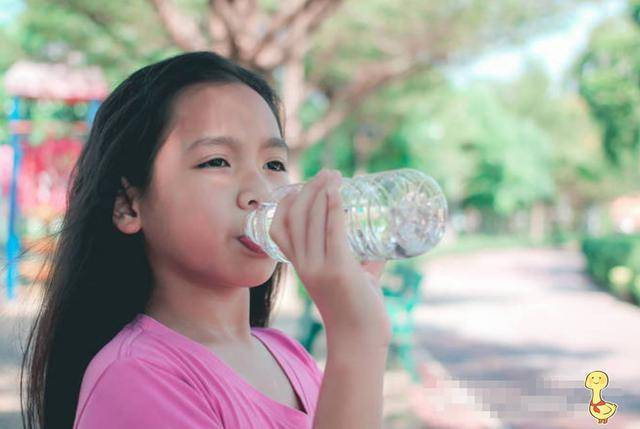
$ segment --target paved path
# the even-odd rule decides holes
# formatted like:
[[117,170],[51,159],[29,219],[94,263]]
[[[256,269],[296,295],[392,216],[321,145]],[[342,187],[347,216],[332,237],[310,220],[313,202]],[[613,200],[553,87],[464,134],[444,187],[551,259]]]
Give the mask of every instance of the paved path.
[[[10,429],[23,428],[20,413],[19,374],[20,376],[21,351],[25,344],[27,333],[33,319],[35,306],[31,305],[26,295],[20,295],[18,300],[7,304],[5,296],[0,297],[0,429]],[[0,292],[4,295],[6,291],[3,287]]]
[[446,414],[433,409],[444,391],[455,391],[459,395],[438,405],[450,407],[457,402],[475,400],[475,409],[497,419],[490,423],[470,427],[539,428],[543,429],[586,428],[598,424],[586,411],[591,392],[584,387],[585,375],[594,370],[602,370],[609,375],[609,384],[602,394],[604,399],[619,404],[618,412],[604,428],[640,429],[640,308],[619,300],[593,285],[583,274],[583,258],[575,250],[523,249],[502,251],[487,251],[470,255],[442,257],[424,266],[423,302],[417,311],[417,361],[422,370],[424,386],[435,378],[429,363],[434,358],[452,379],[439,380],[449,388],[432,389],[426,386],[416,392],[422,392],[422,400],[416,403],[417,412],[434,427],[463,427],[462,422],[447,425]]

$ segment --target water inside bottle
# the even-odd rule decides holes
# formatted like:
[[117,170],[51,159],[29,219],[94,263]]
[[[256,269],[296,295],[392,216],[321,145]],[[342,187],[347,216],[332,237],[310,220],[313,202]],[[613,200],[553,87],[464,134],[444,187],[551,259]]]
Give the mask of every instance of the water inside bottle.
[[[419,172],[409,171],[399,175],[374,174],[360,180],[344,178],[340,191],[346,218],[347,238],[349,245],[359,260],[379,260],[402,259],[422,254],[435,246],[444,234],[447,206],[445,198],[436,182],[431,178]],[[265,201],[257,211],[262,215],[250,214],[248,225],[255,242],[271,255],[283,261],[289,262],[267,235],[277,207],[277,202]],[[302,184],[277,190],[279,197],[300,188]]]
[[[352,186],[343,194],[343,200],[351,202],[351,207],[347,208],[351,226],[350,237],[352,247],[361,259],[403,259],[421,254],[429,250],[439,242],[444,232],[446,212],[446,201],[442,194],[421,186],[416,187],[416,183],[410,175],[392,177],[388,175],[378,174],[358,182],[351,182]],[[438,186],[433,180],[431,186]]]

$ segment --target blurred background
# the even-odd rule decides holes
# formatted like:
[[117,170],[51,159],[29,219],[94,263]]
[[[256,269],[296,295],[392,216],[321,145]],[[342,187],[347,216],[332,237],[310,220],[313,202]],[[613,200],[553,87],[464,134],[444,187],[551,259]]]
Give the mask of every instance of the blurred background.
[[[341,170],[346,177],[399,168],[415,168],[431,176],[440,184],[450,207],[446,235],[434,250],[415,258],[390,262],[381,282],[395,331],[385,379],[385,428],[583,428],[596,422],[587,409],[594,392],[583,385],[588,372],[602,370],[610,377],[602,396],[620,407],[608,423],[611,428],[640,428],[640,1],[634,0],[451,0],[447,1],[401,0],[141,0],[110,2],[91,0],[0,0],[0,106],[0,310],[0,428],[20,427],[18,378],[22,347],[48,267],[42,262],[55,246],[55,232],[63,214],[68,177],[99,104],[114,86],[137,68],[184,51],[213,50],[263,74],[282,96],[286,112],[286,138],[292,149],[290,167],[292,182],[306,181],[324,167]],[[274,325],[298,339],[324,367],[326,350],[320,316],[293,272],[277,308]]]

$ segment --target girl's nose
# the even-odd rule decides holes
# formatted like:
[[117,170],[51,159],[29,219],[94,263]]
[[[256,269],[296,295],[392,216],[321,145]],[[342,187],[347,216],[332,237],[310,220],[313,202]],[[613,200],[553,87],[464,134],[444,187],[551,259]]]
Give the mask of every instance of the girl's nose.
[[262,203],[268,200],[271,192],[271,188],[263,185],[261,186],[255,186],[250,189],[248,188],[240,192],[238,196],[238,204],[242,209],[247,210],[251,210],[256,208]]

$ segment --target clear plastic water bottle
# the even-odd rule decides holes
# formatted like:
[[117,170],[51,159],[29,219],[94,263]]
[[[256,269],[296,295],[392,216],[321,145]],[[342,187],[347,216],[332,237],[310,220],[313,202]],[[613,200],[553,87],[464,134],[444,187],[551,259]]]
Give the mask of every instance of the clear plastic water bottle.
[[[440,187],[434,179],[418,170],[403,168],[347,178],[343,177],[339,188],[346,217],[347,238],[351,249],[359,261],[402,259],[420,255],[432,249],[441,239],[444,233],[447,214],[447,203]],[[270,199],[248,214],[245,225],[245,235],[264,250],[270,257],[281,262],[290,263],[270,237],[268,233],[279,201],[290,192],[298,192],[305,183],[296,183],[277,188],[272,194]]]

